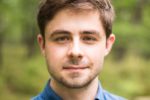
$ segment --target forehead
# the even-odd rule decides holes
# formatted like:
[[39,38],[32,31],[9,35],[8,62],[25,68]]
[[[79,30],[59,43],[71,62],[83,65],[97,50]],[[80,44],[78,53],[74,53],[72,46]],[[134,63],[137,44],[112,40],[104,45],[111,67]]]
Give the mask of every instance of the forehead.
[[80,10],[80,11],[72,9],[66,9],[59,11],[54,17],[51,21],[50,20],[46,26],[45,31],[47,33],[49,33],[53,31],[61,29],[61,30],[74,31],[81,30],[79,31],[86,30],[91,30],[102,31],[100,32],[104,33],[104,28],[103,30],[102,24],[100,20],[100,16],[98,11],[94,10]]

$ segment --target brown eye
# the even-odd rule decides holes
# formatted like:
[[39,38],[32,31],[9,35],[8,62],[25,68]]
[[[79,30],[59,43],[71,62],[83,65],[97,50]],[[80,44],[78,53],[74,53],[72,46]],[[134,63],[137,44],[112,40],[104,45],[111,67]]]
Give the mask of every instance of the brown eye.
[[83,40],[88,41],[96,41],[96,39],[92,37],[84,37]]
[[65,43],[71,40],[70,39],[68,36],[59,36],[61,37],[56,37],[54,40],[55,42],[60,43]]
[[96,42],[98,40],[94,37],[90,36],[86,36],[81,39],[86,43],[87,43],[91,44]]

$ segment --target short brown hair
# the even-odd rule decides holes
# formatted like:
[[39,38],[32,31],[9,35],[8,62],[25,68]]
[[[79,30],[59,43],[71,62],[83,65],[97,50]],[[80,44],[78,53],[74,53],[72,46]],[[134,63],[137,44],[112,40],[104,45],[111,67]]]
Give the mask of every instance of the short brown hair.
[[[84,9],[82,10],[86,9],[85,6],[89,6],[89,5],[91,6],[90,9],[94,9],[98,11],[100,15],[100,19],[102,22],[102,24],[106,34],[106,37],[110,37],[109,36],[112,32],[112,25],[114,18],[115,15],[113,7],[110,1],[111,0],[43,0],[40,5],[40,7],[37,17],[38,24],[40,31],[40,32],[44,38],[45,34],[45,28],[48,22],[51,21],[56,14],[57,13],[61,10],[65,8],[75,8]],[[82,6],[85,5],[84,7]]]

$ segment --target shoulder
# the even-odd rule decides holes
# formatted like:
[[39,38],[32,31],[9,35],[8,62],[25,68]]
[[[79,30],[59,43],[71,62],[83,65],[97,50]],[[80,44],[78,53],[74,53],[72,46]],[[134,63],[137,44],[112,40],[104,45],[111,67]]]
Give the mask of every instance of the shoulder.
[[105,90],[103,90],[103,94],[105,99],[103,100],[128,100],[120,96],[118,96],[109,92]]
[[32,98],[31,100],[61,100],[61,99],[53,90],[50,86],[49,83],[51,81],[48,81],[43,91],[38,95]]
[[97,96],[96,95],[97,100],[128,100],[120,96],[118,96],[109,92],[102,88],[100,81],[99,80],[99,85],[98,89]]
[[40,94],[36,96],[31,99],[32,100],[45,100],[42,96],[41,94]]

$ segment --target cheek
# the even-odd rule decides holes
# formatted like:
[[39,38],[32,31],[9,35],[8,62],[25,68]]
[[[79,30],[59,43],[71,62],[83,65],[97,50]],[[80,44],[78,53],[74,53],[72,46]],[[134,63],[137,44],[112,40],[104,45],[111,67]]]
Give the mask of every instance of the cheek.
[[87,50],[87,54],[93,58],[96,59],[104,57],[105,53],[105,45],[97,45],[92,47],[91,47],[87,49],[85,50]]
[[92,47],[90,50],[89,48],[87,53],[88,57],[97,69],[99,66],[101,68],[102,67],[105,55],[105,46],[99,45],[101,46]]
[[61,66],[63,62],[65,53],[65,50],[64,49],[53,46],[49,46],[45,48],[45,56],[46,62],[48,66],[47,66],[50,74],[51,73],[57,73],[60,69],[61,71]]
[[91,56],[93,60],[96,64],[98,63],[102,63],[104,58],[104,50],[100,49],[98,49],[94,51],[93,52],[91,55]]
[[59,61],[60,62],[63,58],[65,54],[65,50],[66,49],[55,46],[50,46],[46,48],[46,52],[45,52],[49,60],[49,62],[53,62],[51,63]]

